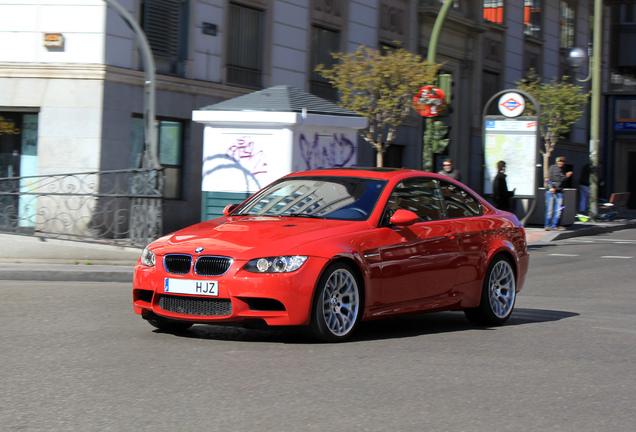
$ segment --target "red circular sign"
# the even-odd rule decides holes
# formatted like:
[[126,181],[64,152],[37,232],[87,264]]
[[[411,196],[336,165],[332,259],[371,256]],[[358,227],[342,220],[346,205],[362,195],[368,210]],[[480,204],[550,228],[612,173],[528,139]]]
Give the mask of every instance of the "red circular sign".
[[432,86],[423,86],[413,98],[414,108],[419,114],[425,117],[433,117],[437,116],[442,112],[446,105],[444,92],[439,88]]

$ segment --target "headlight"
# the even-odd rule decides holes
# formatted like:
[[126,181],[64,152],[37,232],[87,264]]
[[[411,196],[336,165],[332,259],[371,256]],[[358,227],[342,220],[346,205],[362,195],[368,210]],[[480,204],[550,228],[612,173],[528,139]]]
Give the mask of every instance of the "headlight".
[[254,259],[248,262],[245,266],[245,270],[257,273],[284,273],[296,271],[304,264],[308,257],[306,256],[281,256],[277,257],[270,257]]
[[142,253],[141,258],[141,263],[146,266],[153,267],[155,266],[156,262],[156,258],[154,252],[151,251],[147,248],[145,248]]

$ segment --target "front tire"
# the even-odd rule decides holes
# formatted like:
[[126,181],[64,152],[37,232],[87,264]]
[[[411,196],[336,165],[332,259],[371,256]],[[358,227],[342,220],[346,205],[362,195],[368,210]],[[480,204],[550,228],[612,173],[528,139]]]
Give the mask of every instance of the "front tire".
[[477,308],[468,309],[464,311],[467,318],[472,322],[476,324],[487,325],[501,325],[505,323],[512,313],[516,298],[516,281],[514,271],[509,259],[503,256],[498,256],[493,259],[488,268],[484,279],[480,304]]
[[314,300],[309,328],[310,334],[324,342],[340,342],[349,338],[360,320],[363,307],[363,302],[358,280],[352,268],[346,264],[339,261],[330,265],[320,278]]

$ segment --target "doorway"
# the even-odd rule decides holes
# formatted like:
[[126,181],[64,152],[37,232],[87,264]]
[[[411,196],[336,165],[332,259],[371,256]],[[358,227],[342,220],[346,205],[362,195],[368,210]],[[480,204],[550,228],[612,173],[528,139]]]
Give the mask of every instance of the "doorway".
[[616,169],[615,174],[615,180],[616,190],[608,192],[630,192],[630,197],[626,207],[632,209],[636,209],[636,170],[633,168],[636,167],[636,141],[621,141],[617,143],[617,149],[615,165]]
[[38,130],[38,113],[0,111],[0,228],[6,230],[12,230],[17,227],[34,227],[34,217],[37,211],[33,196],[22,194],[31,188],[32,179],[20,178],[27,176],[34,176],[38,174],[38,157],[37,152]]

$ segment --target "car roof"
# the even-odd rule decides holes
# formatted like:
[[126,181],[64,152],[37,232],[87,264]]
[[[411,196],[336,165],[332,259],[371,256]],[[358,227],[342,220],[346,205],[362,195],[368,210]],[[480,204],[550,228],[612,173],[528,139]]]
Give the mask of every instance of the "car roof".
[[372,178],[389,180],[394,177],[412,173],[417,175],[428,176],[436,178],[447,178],[434,173],[405,168],[392,168],[388,167],[384,168],[376,167],[344,167],[340,168],[330,168],[301,171],[290,174],[286,177],[309,176],[331,176],[354,177]]

